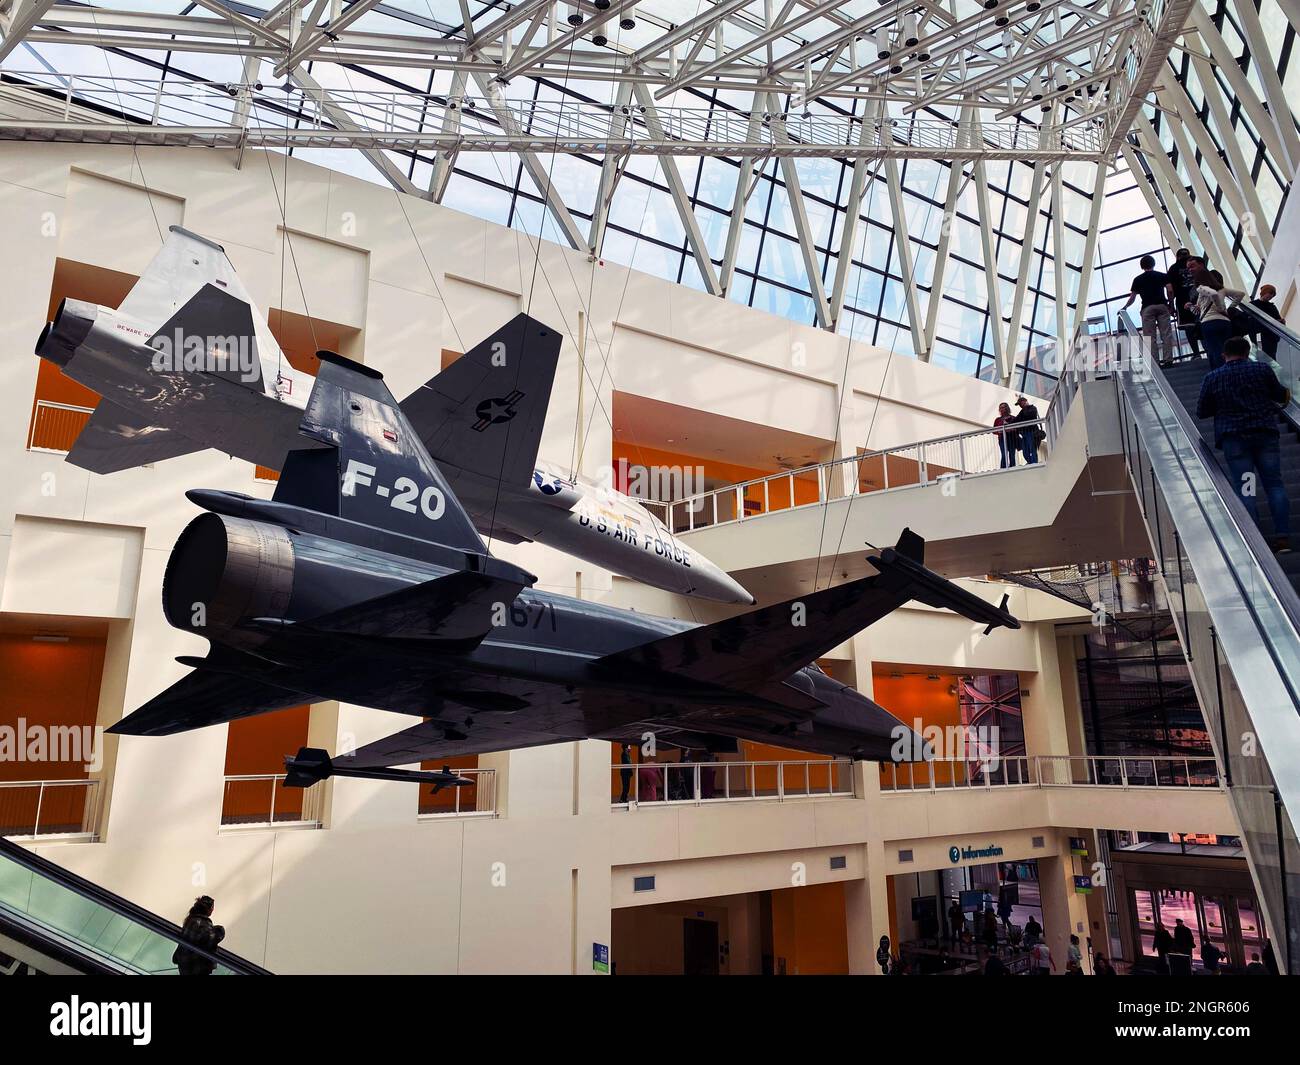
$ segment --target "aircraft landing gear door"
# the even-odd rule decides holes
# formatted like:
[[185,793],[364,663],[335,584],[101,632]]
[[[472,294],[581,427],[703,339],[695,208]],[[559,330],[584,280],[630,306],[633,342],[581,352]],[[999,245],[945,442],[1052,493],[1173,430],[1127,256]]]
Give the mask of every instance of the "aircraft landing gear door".
[[686,917],[683,922],[684,948],[684,975],[719,975],[719,930],[717,922]]

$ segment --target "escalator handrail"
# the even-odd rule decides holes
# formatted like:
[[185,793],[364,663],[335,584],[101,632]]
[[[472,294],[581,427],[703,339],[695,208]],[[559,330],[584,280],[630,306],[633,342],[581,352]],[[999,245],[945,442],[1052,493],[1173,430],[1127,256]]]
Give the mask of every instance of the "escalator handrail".
[[[1227,516],[1265,578],[1265,584],[1279,609],[1289,620],[1300,645],[1300,599],[1261,532],[1250,516],[1228,477],[1223,472],[1211,445],[1206,441],[1158,367],[1149,360],[1144,360],[1142,366],[1168,406],[1180,430],[1185,434],[1204,473],[1212,483],[1226,511]],[[1291,682],[1289,672],[1280,661],[1267,626],[1259,616],[1234,567],[1230,563],[1227,568],[1242,594],[1242,601],[1278,669],[1279,675],[1290,692],[1295,706],[1300,712],[1300,692]],[[1196,501],[1221,556],[1227,561],[1230,555],[1205,511],[1204,503],[1197,493]],[[1121,323],[1133,334],[1132,322],[1121,312]],[[1117,375],[1121,382],[1136,380],[1130,371]],[[1184,467],[1184,478],[1191,483]]]
[[84,898],[124,917],[208,960],[216,963],[236,974],[247,975],[272,975],[269,971],[221,947],[210,951],[185,942],[180,927],[112,892],[63,868],[0,835],[0,857],[6,858],[43,878],[51,881]]
[[1261,311],[1247,300],[1240,301],[1236,306],[1247,312],[1258,324],[1262,325],[1279,338],[1290,343],[1300,349],[1300,335],[1287,326]]

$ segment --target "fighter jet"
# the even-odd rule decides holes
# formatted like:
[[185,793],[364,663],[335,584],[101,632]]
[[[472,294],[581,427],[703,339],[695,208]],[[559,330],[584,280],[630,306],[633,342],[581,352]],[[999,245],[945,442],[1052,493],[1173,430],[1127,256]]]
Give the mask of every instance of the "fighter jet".
[[[297,430],[312,387],[312,376],[290,365],[239,280],[221,245],[173,225],[165,244],[118,309],[65,299],[37,342],[36,353],[103,397],[67,458],[72,464],[102,475],[211,447],[279,471],[289,451],[302,446]],[[681,542],[642,504],[611,487],[568,476],[538,461],[537,455],[562,341],[558,332],[522,313],[405,399],[402,408],[482,534],[507,543],[538,541],[623,576],[670,591],[730,603],[753,604],[754,598],[724,570]]]
[[271,501],[223,491],[191,490],[187,497],[205,510],[184,529],[164,570],[163,609],[170,624],[208,639],[207,657],[179,659],[193,671],[108,730],[121,735],[167,735],[304,703],[335,700],[412,715],[412,726],[336,759],[312,750],[287,762],[296,783],[334,774],[390,776],[393,766],[588,738],[641,743],[649,733],[670,744],[721,749],[741,738],[862,759],[889,759],[900,742],[924,749],[918,737],[882,707],[821,671],[815,659],[910,600],[953,610],[984,626],[1019,627],[1015,617],[924,568],[922,539],[905,530],[897,546],[868,556],[875,574],[703,626],[645,615],[536,589],[534,575],[488,553],[467,512],[377,371],[326,352],[301,424],[305,447],[291,451]]

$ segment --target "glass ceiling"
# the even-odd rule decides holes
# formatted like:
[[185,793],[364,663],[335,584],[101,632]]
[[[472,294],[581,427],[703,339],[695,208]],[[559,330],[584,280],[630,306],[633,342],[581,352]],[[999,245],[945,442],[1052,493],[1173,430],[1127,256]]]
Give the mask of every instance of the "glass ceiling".
[[[458,151],[418,145],[372,149],[292,147],[301,158],[438,199],[449,207],[561,243],[584,243],[599,257],[985,379],[1000,379],[999,351],[1014,388],[1045,394],[1054,378],[1048,352],[1083,316],[1110,313],[1127,295],[1138,257],[1188,242],[1253,289],[1300,153],[1292,102],[1300,98],[1300,59],[1294,58],[1296,29],[1277,0],[1198,0],[1110,167],[1086,157],[962,159],[747,158],[724,154],[625,154],[603,217],[601,183],[611,179],[604,151]],[[306,76],[341,100],[369,91],[403,90],[444,108],[463,97],[483,97],[490,71],[516,73],[495,86],[511,104],[635,105],[749,114],[757,108],[800,116],[906,123],[912,115],[957,125],[969,113],[951,85],[980,99],[980,121],[1037,131],[1051,122],[1100,127],[1125,104],[1115,79],[1126,38],[1140,60],[1143,49],[1133,1],[980,3],[781,0],[600,0],[604,6],[447,0],[312,0],[267,8],[224,0],[121,0],[51,5],[0,63],[7,78],[66,85],[67,76],[143,79],[145,85],[213,82],[278,87],[290,76],[270,42],[260,55],[256,30],[286,34]],[[287,127],[305,121],[304,109],[291,103],[275,119]],[[883,45],[876,24],[889,15]]]

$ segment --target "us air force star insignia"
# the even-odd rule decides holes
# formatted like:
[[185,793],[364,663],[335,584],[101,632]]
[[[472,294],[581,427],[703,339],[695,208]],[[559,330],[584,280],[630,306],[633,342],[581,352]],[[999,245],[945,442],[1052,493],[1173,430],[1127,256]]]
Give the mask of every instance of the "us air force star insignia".
[[474,431],[482,432],[490,425],[503,423],[512,419],[516,413],[515,405],[525,396],[522,391],[516,390],[503,397],[489,398],[479,403],[476,408],[477,420],[470,426]]

